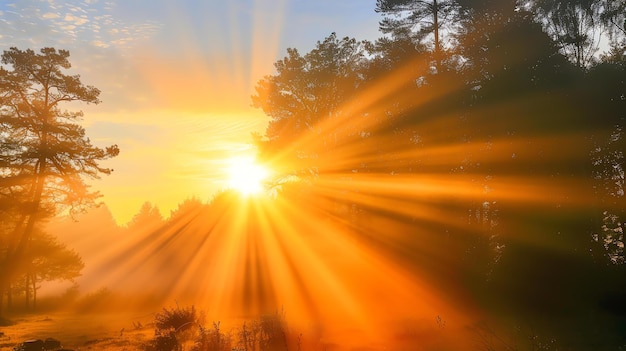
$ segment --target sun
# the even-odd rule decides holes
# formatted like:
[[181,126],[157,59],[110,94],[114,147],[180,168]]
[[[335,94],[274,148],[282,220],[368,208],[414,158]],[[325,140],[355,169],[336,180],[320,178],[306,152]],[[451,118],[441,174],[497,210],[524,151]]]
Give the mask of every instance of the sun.
[[257,163],[253,157],[237,157],[229,160],[228,177],[228,187],[236,190],[245,195],[253,195],[261,193],[263,189],[263,182],[269,177],[270,173],[268,169]]

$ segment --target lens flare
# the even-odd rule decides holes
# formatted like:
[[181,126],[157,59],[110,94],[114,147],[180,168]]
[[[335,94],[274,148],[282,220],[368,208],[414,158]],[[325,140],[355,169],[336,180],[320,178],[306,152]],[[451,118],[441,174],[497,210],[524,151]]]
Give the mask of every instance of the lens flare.
[[263,166],[256,163],[253,158],[247,158],[241,157],[229,160],[228,177],[228,182],[229,188],[234,189],[247,196],[261,193],[263,189],[263,184],[270,174],[269,170]]

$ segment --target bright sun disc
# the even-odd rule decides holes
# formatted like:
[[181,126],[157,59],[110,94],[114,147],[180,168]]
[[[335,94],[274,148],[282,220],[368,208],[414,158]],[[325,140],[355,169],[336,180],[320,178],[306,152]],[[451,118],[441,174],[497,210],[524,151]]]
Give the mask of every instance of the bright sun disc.
[[263,189],[263,182],[269,175],[269,171],[261,165],[257,164],[253,158],[234,158],[229,161],[229,167],[228,172],[229,182],[228,180],[229,187],[238,191],[245,195],[251,195],[260,193]]

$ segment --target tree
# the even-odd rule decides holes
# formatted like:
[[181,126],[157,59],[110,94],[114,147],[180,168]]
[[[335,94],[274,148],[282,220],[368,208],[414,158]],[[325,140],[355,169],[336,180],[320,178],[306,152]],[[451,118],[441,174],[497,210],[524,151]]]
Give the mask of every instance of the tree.
[[532,6],[539,20],[543,24],[547,31],[559,45],[562,52],[574,62],[579,68],[587,68],[594,60],[594,56],[599,48],[603,26],[602,19],[603,12],[608,9],[604,5],[602,0],[534,0]]
[[195,197],[185,199],[182,203],[178,203],[178,207],[170,212],[170,216],[168,222],[175,225],[183,225],[193,220],[205,210],[208,206],[206,203],[202,202],[199,198]]
[[24,277],[26,285],[25,289],[27,298],[26,302],[28,305],[28,296],[32,293],[33,308],[36,307],[37,297],[37,292],[40,287],[39,283],[44,281],[67,280],[71,281],[79,275],[84,266],[81,258],[77,252],[68,248],[51,235],[40,231],[36,231],[32,236],[25,254],[26,270]]
[[593,233],[594,240],[601,244],[604,249],[600,253],[611,262],[617,264],[626,264],[626,258],[624,247],[626,241],[624,237],[626,212],[625,179],[626,160],[623,153],[626,148],[626,139],[624,135],[625,124],[623,111],[626,107],[626,101],[624,97],[626,93],[626,61],[622,52],[611,58],[606,58],[605,62],[591,68],[586,75],[584,86],[594,88],[588,90],[585,114],[597,116],[594,120],[594,129],[589,133],[593,146],[591,152],[592,176],[594,183],[598,216]]
[[83,127],[78,124],[83,115],[81,111],[73,112],[61,109],[65,103],[80,102],[97,104],[100,91],[94,87],[85,85],[80,80],[80,76],[63,74],[63,70],[70,68],[69,51],[43,47],[38,54],[31,50],[20,50],[14,47],[2,53],[1,61],[4,66],[0,68],[0,134],[2,138],[0,164],[0,197],[14,210],[11,220],[10,237],[0,260],[0,292],[7,285],[23,262],[25,250],[37,223],[43,219],[66,209],[73,213],[81,212],[93,204],[100,195],[96,192],[90,192],[85,178],[97,178],[102,174],[110,174],[112,170],[99,165],[101,161],[117,156],[119,152],[117,145],[102,148],[92,145]]
[[336,145],[338,140],[342,140],[342,136],[354,132],[352,124],[344,123],[348,117],[354,118],[359,113],[354,111],[356,93],[363,80],[362,69],[366,59],[366,43],[347,37],[340,39],[333,33],[322,41],[318,41],[315,48],[303,56],[295,49],[289,48],[286,57],[275,63],[276,73],[265,77],[257,83],[256,94],[252,96],[253,106],[261,109],[271,118],[266,133],[268,143],[262,147],[274,150],[283,150],[283,155],[290,160],[284,163],[304,162],[319,157],[320,152]]
[[617,41],[616,37],[620,37],[622,40],[622,44],[625,44],[623,39],[626,39],[626,1],[622,0],[604,0],[603,3],[604,10],[602,14],[601,18],[605,26],[607,26],[609,34],[615,42]]
[[383,33],[396,35],[401,32],[413,31],[416,28],[415,32],[419,41],[423,40],[433,34],[433,49],[435,65],[437,72],[441,72],[441,67],[443,44],[440,35],[441,29],[445,26],[451,27],[455,6],[455,2],[450,0],[432,0],[428,1],[420,0],[377,0],[375,11],[387,16],[380,23],[380,28]]
[[139,231],[148,232],[158,227],[163,224],[163,218],[160,211],[156,205],[153,206],[150,202],[144,202],[138,212],[130,221],[127,226],[130,230],[135,231]]

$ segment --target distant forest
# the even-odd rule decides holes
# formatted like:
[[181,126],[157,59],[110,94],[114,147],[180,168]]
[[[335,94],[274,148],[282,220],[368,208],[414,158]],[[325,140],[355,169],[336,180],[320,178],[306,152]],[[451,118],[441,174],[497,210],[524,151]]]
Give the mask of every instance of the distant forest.
[[[622,0],[377,0],[375,11],[381,15],[381,38],[372,42],[329,34],[305,54],[291,47],[272,73],[259,80],[251,102],[270,118],[264,135],[252,135],[261,159],[279,173],[267,183],[267,191],[285,212],[281,213],[300,235],[315,236],[316,221],[337,225],[347,235],[427,278],[430,283],[453,296],[465,298],[510,329],[533,328],[521,349],[501,341],[484,341],[483,349],[582,350],[620,350],[626,348],[625,164],[626,70],[626,2]],[[82,85],[77,76],[63,76],[58,69],[69,67],[67,51],[47,49],[38,54],[13,48],[4,52],[0,77],[0,307],[13,298],[34,302],[41,281],[76,278],[84,265],[80,256],[43,230],[42,222],[69,208],[79,210],[98,198],[86,188],[85,179],[111,172],[97,163],[118,154],[117,146],[102,149],[91,146],[74,116],[56,106],[69,101],[98,102],[96,88]],[[204,241],[199,234],[225,230],[218,223],[239,220],[230,208],[234,194],[226,190],[209,203],[190,198],[166,221],[151,204],[146,204],[124,230],[150,228],[152,235],[135,246],[149,244],[169,262],[160,270],[162,281],[175,281],[191,260],[175,256],[190,242],[198,248]],[[262,218],[249,219],[248,228],[263,228]],[[296,210],[315,220],[303,222]],[[53,80],[41,80],[44,70]],[[56,264],[66,268],[49,272]],[[44,103],[42,91],[50,93]],[[279,222],[271,230],[281,231]]]

